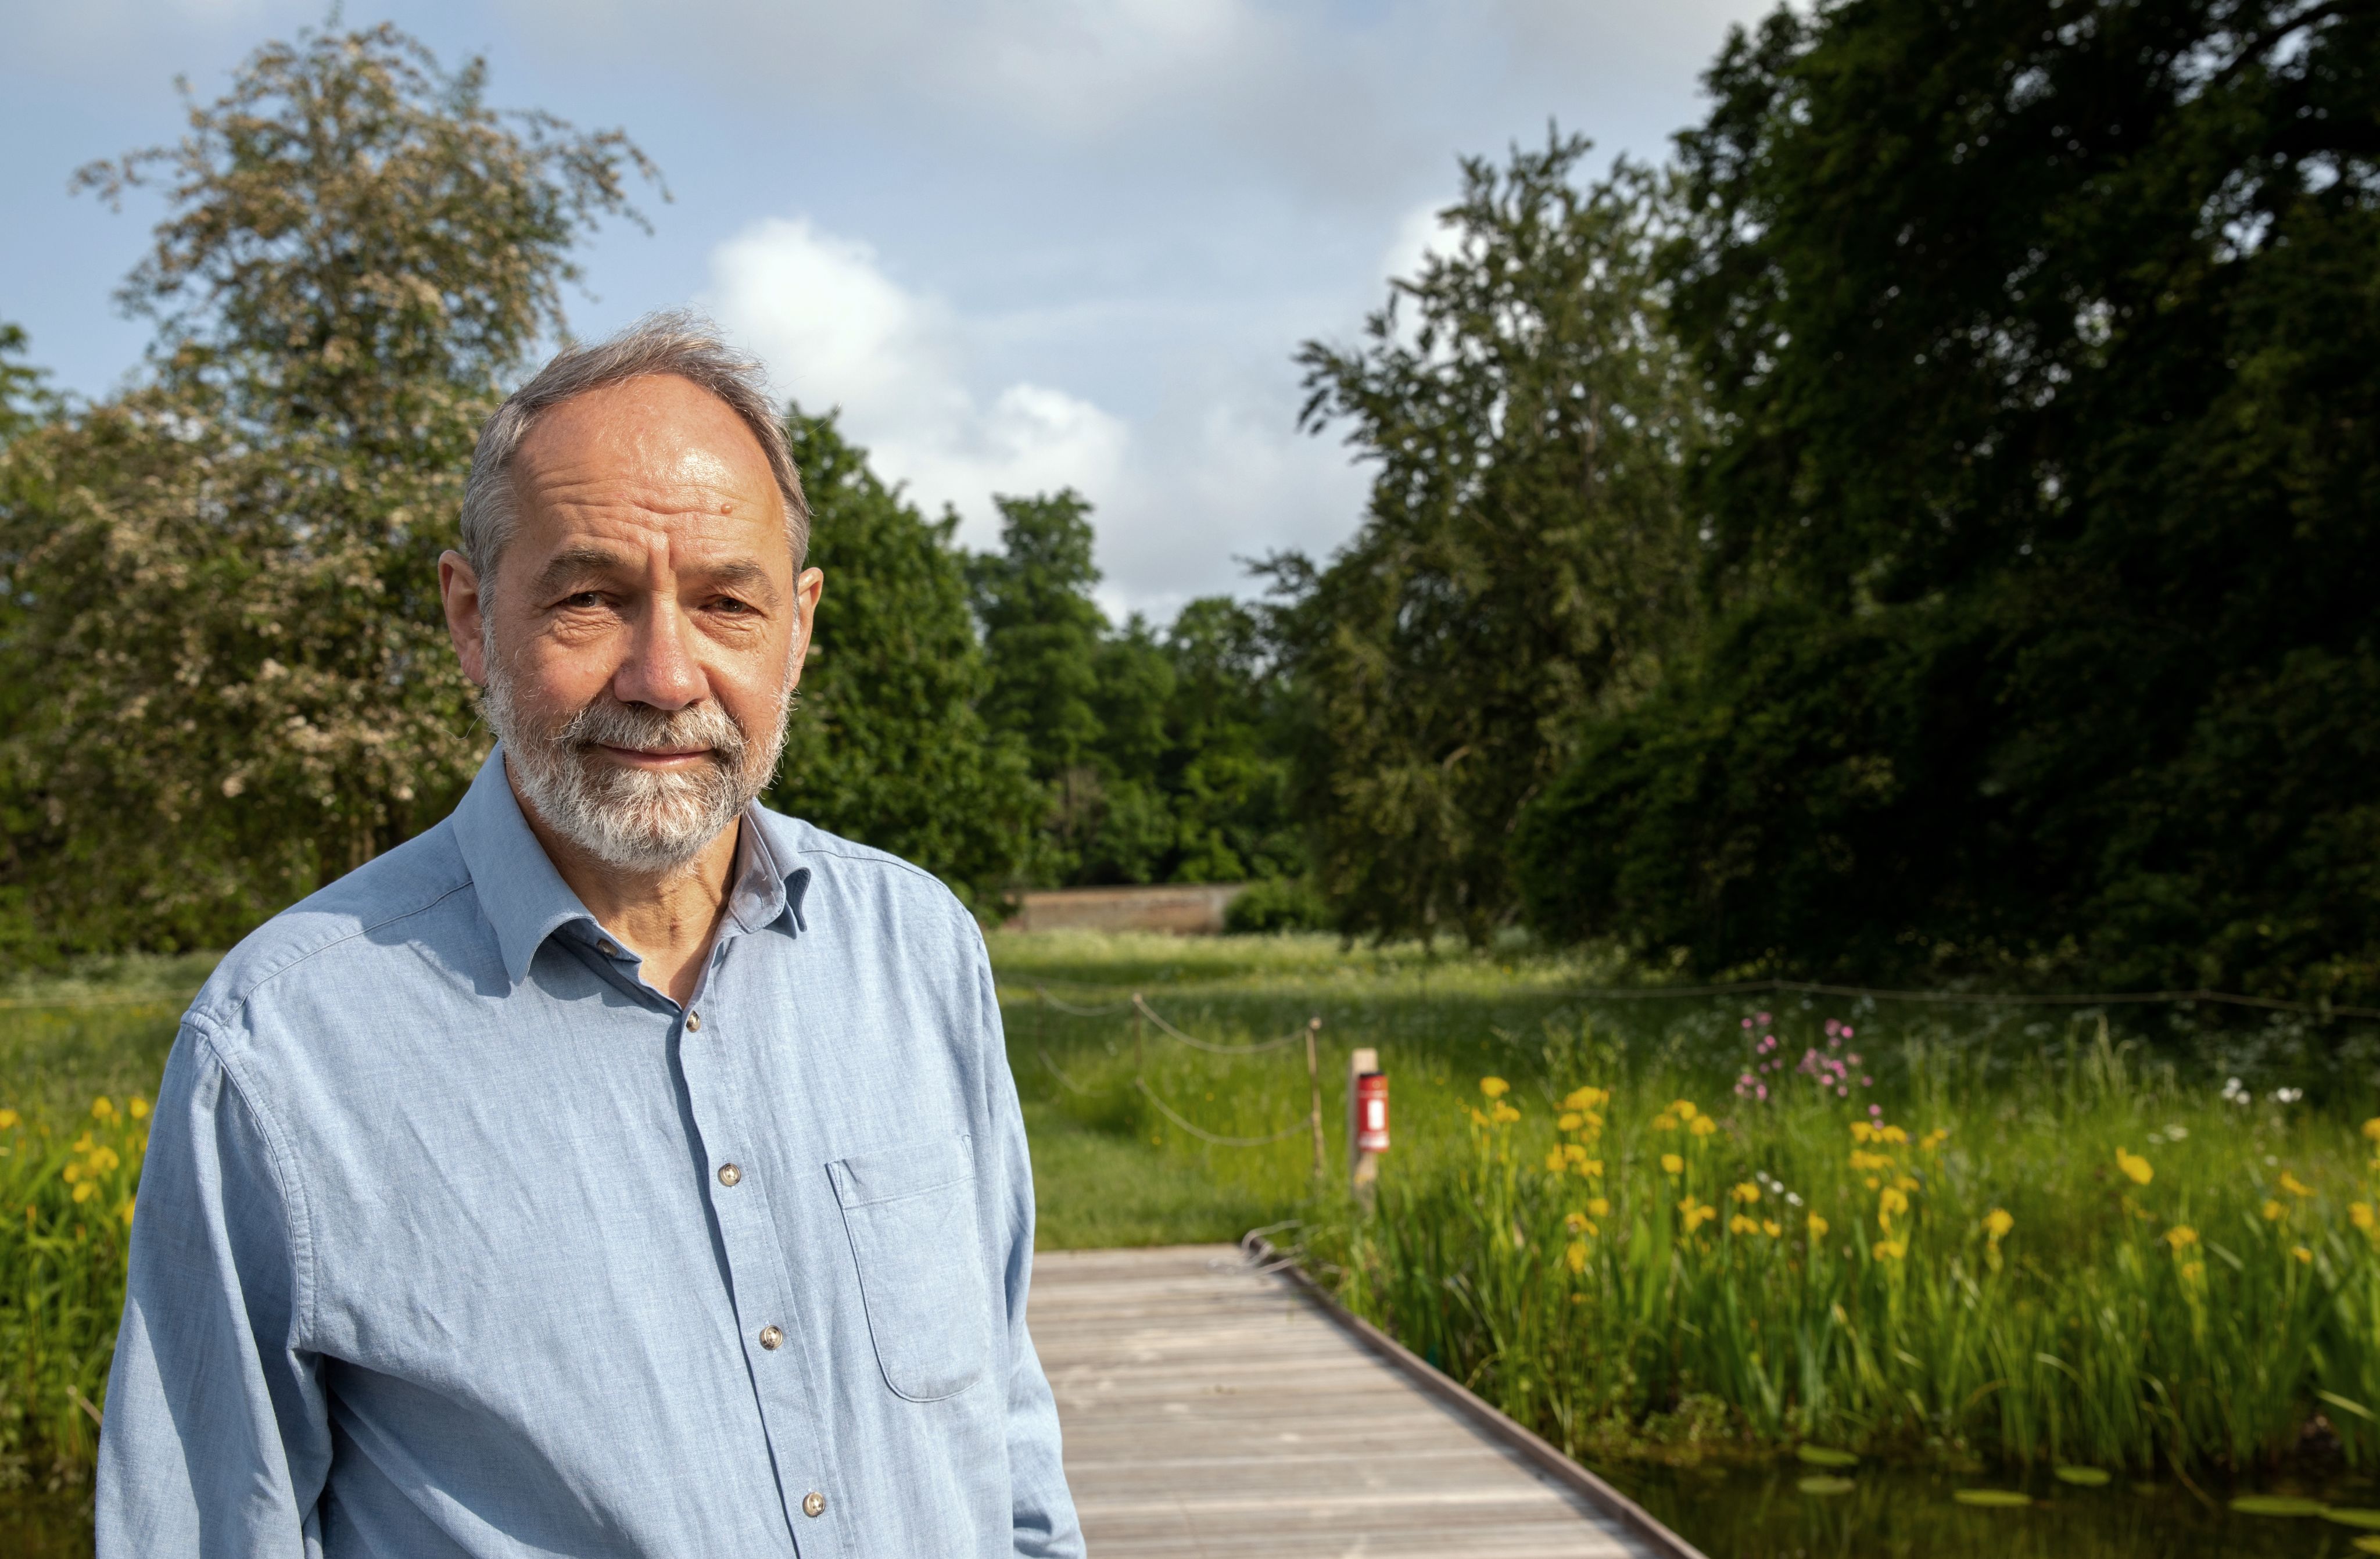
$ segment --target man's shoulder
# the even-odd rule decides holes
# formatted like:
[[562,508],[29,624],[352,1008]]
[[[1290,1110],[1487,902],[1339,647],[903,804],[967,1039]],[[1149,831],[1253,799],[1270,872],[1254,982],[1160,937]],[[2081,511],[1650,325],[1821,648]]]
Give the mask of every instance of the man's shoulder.
[[814,879],[808,892],[823,892],[894,907],[909,915],[929,914],[974,923],[973,917],[949,887],[930,871],[887,851],[844,838],[795,817],[762,808],[771,847],[788,869],[810,867]]
[[422,943],[440,941],[433,923],[443,915],[480,916],[476,898],[467,893],[472,881],[448,823],[443,822],[330,883],[259,926],[225,956],[191,1005],[188,1018],[217,1032],[240,1026],[241,1015],[259,993],[294,980],[347,980],[358,974],[355,964],[379,962],[391,957],[418,958]]

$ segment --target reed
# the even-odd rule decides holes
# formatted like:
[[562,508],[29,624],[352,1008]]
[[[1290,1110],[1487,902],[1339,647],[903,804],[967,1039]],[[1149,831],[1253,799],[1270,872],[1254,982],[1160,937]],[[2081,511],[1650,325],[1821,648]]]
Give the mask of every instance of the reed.
[[2292,1100],[2186,1087],[2096,1039],[1984,1093],[1961,1089],[1956,1058],[1909,1046],[1898,1107],[1806,1069],[1756,1075],[1768,1088],[1711,1094],[1710,1081],[1605,1054],[1603,1070],[1524,1090],[1490,1075],[1463,1109],[1469,1151],[1432,1172],[1384,1181],[1375,1211],[1319,1236],[1347,1302],[1575,1454],[1640,1455],[1685,1405],[1720,1402],[1750,1450],[1802,1442],[1858,1451],[2127,1469],[2246,1469],[2283,1461],[2313,1431],[2354,1465],[2380,1459],[2379,1119],[2360,1129]]

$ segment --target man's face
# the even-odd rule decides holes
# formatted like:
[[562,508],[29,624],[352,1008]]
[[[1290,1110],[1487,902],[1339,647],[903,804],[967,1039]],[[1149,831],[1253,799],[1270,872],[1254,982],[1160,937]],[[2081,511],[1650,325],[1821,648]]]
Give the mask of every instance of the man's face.
[[486,688],[488,715],[505,749],[512,780],[543,822],[601,860],[636,871],[682,867],[734,821],[773,774],[820,587],[817,569],[795,576],[782,500],[761,445],[724,403],[677,376],[648,376],[575,398],[547,410],[520,445],[513,468],[516,518],[492,585],[451,552],[440,565],[450,629],[468,676]]

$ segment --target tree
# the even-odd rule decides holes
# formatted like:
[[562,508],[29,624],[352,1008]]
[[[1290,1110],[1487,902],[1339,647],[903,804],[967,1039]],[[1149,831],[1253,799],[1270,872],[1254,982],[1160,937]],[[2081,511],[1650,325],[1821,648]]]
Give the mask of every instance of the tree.
[[6,768],[48,828],[12,865],[42,934],[66,946],[220,945],[263,915],[436,821],[485,750],[434,595],[434,558],[448,545],[476,429],[539,340],[558,330],[574,237],[606,214],[630,213],[623,181],[648,165],[618,132],[582,136],[544,115],[501,116],[483,104],[481,64],[447,75],[420,43],[385,27],[311,33],[259,49],[215,103],[190,102],[183,141],[84,169],[79,181],[111,201],[133,186],[162,180],[173,209],[119,297],[159,326],[144,384],[8,444],[0,562],[18,608],[4,648],[8,675],[44,692],[0,735]]
[[938,873],[980,911],[989,911],[1031,858],[1044,804],[1019,742],[996,738],[978,708],[991,681],[971,615],[964,555],[951,543],[955,517],[930,523],[871,471],[864,451],[845,442],[832,417],[809,418],[795,408],[787,418],[787,432],[812,509],[811,561],[828,573],[799,708],[791,724],[786,758],[769,800],[820,825],[903,856]]
[[1694,385],[1667,335],[1651,265],[1665,211],[1654,178],[1629,166],[1586,189],[1572,182],[1586,142],[1551,134],[1543,151],[1514,150],[1506,167],[1467,160],[1462,199],[1441,214],[1454,239],[1369,319],[1362,347],[1305,347],[1309,429],[1350,421],[1350,442],[1378,468],[1362,530],[1324,569],[1289,554],[1266,566],[1281,593],[1285,668],[1300,699],[1295,807],[1311,827],[1318,882],[1350,933],[1487,936],[1514,911],[1508,837],[1518,812],[1558,771],[1586,713],[1641,688],[1692,607],[1696,540],[1680,502],[1679,469],[1700,423]]
[[1102,731],[1097,699],[1099,645],[1108,623],[1088,592],[1099,577],[1092,560],[1091,506],[1069,489],[1053,495],[995,498],[1002,521],[1002,551],[973,555],[967,565],[971,598],[982,632],[991,681],[982,707],[990,727],[1022,745],[1031,774],[1049,792],[1049,852],[1032,870],[1038,881],[1070,880],[1104,809],[1092,753]]
[[[2016,955],[2054,959],[2092,982],[2225,986],[2309,997],[2380,989],[2380,746],[2362,705],[2379,687],[2380,505],[2380,13],[2302,0],[2176,0],[2167,5],[1866,0],[1779,14],[1731,42],[1710,73],[1711,117],[1682,141],[1690,225],[1668,258],[1677,318],[1722,420],[1696,483],[1713,516],[1730,619],[1658,701],[1590,735],[1588,759],[1533,826],[1545,923],[1575,934],[1644,932],[1708,969],[1741,963],[1867,975]],[[1747,712],[1791,709],[1798,761],[1742,772]]]

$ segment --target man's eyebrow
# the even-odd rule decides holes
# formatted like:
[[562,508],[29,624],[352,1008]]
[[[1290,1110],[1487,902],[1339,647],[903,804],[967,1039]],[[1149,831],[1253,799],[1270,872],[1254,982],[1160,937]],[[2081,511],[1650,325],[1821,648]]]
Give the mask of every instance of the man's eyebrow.
[[736,560],[723,563],[699,571],[699,576],[714,587],[759,596],[769,601],[774,601],[777,591],[769,572],[759,564],[748,560]]
[[593,545],[578,545],[564,549],[548,561],[533,582],[532,594],[542,595],[559,588],[565,582],[577,579],[590,574],[602,574],[634,570],[638,565],[635,559],[620,553]]

